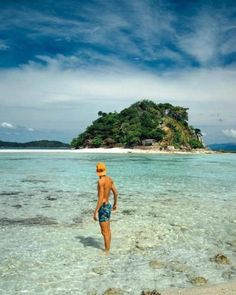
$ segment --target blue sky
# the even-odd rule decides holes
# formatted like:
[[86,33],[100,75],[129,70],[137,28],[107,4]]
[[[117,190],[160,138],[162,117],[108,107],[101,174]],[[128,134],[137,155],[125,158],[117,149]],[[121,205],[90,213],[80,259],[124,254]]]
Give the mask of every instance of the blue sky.
[[55,139],[68,142],[96,118],[98,110],[109,111],[118,111],[136,101],[145,98],[158,102],[167,102],[189,108],[190,124],[203,130],[205,143],[226,142],[236,142],[236,1],[180,1],[148,1],[142,0],[118,1],[78,1],[53,0],[37,1],[9,0],[0,2],[0,139],[12,141],[24,141],[40,139]]

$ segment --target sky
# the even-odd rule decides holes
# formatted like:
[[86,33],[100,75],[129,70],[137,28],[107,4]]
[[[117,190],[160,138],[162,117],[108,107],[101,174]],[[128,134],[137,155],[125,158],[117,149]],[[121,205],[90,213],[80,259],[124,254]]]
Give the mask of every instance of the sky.
[[165,0],[161,1],[147,0],[93,0],[89,1],[71,0],[43,0],[39,1],[17,0],[0,0],[0,140],[24,142],[32,140],[48,139],[69,142],[97,118],[98,111],[119,111],[140,99],[150,99],[157,103],[169,103],[189,108],[189,124],[201,129],[206,144],[217,143],[236,142],[236,2],[224,0],[201,1],[195,0]]

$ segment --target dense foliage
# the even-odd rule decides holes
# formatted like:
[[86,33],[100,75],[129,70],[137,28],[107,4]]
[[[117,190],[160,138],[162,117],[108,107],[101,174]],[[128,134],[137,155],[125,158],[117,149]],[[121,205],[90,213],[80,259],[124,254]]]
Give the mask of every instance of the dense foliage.
[[168,103],[164,103],[156,104],[149,100],[143,100],[133,104],[119,113],[115,112],[105,113],[101,111],[98,112],[98,119],[93,122],[85,131],[72,140],[71,146],[75,148],[86,147],[111,147],[118,146],[131,147],[145,144],[145,140],[151,140],[160,147],[164,148],[168,146],[173,146],[176,148],[199,148],[203,147],[201,140],[201,131],[188,125],[188,109],[178,106],[174,106]]
[[25,143],[9,142],[1,141],[0,139],[0,148],[68,148],[69,146],[69,144],[64,143],[57,141],[42,140],[36,141],[27,142]]

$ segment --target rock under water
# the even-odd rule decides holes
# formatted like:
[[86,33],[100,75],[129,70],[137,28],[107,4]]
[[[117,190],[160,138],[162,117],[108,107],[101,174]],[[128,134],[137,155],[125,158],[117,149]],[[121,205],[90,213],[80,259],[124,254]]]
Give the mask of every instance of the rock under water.
[[161,295],[161,293],[159,293],[159,292],[155,290],[150,290],[152,291],[148,290],[143,290],[145,291],[142,291],[141,295]]
[[225,264],[230,264],[230,263],[229,259],[224,255],[222,254],[218,254],[214,257],[214,261],[219,264],[223,264],[227,265]]
[[122,290],[119,288],[110,288],[106,290],[103,295],[123,295],[124,294]]
[[193,285],[200,286],[205,285],[207,283],[207,279],[206,279],[203,277],[196,277],[192,279],[191,282]]
[[21,225],[31,226],[36,225],[54,225],[58,224],[56,220],[55,219],[43,216],[35,216],[37,217],[29,218],[17,219],[1,218],[0,221],[0,226]]

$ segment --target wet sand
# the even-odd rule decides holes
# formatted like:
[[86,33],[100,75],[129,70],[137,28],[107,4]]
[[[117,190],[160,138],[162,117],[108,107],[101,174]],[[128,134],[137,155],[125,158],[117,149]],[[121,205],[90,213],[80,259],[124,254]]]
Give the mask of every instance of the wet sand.
[[211,285],[199,287],[182,289],[169,289],[161,292],[161,295],[235,295],[236,293],[236,281],[231,282],[214,285]]

